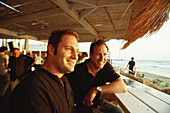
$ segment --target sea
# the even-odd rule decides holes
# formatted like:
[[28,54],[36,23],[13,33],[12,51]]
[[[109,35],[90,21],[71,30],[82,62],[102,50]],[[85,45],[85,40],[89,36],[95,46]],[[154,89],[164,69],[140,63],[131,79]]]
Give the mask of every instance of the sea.
[[[157,75],[166,77],[170,78],[170,60],[135,60],[135,62],[136,70],[141,72],[145,73],[145,72]],[[112,59],[111,62],[112,65],[118,67],[116,66],[120,66],[126,68],[127,65],[129,61],[127,60],[119,60],[115,59],[117,60]]]

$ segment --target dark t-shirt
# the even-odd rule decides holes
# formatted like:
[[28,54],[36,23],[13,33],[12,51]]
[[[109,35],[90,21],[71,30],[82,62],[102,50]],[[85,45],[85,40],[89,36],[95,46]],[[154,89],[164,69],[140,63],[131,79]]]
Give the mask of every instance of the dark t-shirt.
[[[26,76],[22,82],[16,87],[12,93],[10,103],[10,109],[11,113],[71,113],[73,109],[74,102],[73,93],[70,85],[66,77],[63,77],[60,79],[55,75],[42,68],[39,68],[32,72]],[[61,81],[62,79],[62,83]]]
[[135,62],[133,61],[129,61],[128,65],[129,63],[129,70],[132,70],[133,72],[133,68],[135,64]]
[[10,72],[11,80],[14,81],[15,81],[16,78],[21,79],[27,74],[30,72],[30,68],[29,70],[30,65],[34,62],[34,59],[28,56],[24,55],[20,55],[19,58],[14,58],[16,57],[12,56],[9,58],[9,63],[8,67],[12,70]]
[[[77,104],[77,108],[82,112],[87,113],[93,112],[91,111],[91,107],[88,107],[82,104],[82,102],[85,96],[93,87],[98,86],[104,85],[108,82],[110,82],[110,83],[116,80],[119,76],[115,71],[111,65],[107,62],[103,68],[97,74],[95,78],[94,78],[92,74],[88,72],[87,64],[85,64],[89,61],[87,60],[83,63],[76,65],[75,70],[74,72],[65,75],[68,79],[72,87],[73,91],[75,95],[75,100]],[[94,100],[94,104],[93,107],[96,107],[99,103],[99,96],[101,95],[97,95]]]

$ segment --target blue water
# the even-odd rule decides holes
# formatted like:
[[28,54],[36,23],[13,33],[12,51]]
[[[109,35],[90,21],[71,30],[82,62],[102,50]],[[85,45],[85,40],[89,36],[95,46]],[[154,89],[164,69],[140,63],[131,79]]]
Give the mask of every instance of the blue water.
[[[165,76],[170,78],[170,60],[136,60],[135,63],[137,71],[147,72],[150,73],[162,76]],[[127,60],[120,60],[122,61],[116,60],[112,60],[112,65],[115,66],[119,66],[126,67],[128,62]]]

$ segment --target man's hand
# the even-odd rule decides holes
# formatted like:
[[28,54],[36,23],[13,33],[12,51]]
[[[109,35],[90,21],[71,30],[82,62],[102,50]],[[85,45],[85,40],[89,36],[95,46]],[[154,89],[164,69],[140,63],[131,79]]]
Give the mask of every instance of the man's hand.
[[98,92],[96,88],[97,87],[93,87],[87,94],[84,98],[82,103],[87,106],[92,106],[94,104],[93,101]]

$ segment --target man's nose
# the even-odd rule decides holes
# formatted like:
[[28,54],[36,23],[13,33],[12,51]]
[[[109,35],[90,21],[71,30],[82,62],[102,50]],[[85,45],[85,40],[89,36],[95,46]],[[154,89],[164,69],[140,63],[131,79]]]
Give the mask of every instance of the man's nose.
[[71,53],[72,58],[76,59],[77,61],[78,59],[78,53],[76,51],[72,51],[72,55]]
[[103,61],[104,61],[105,57],[105,56],[101,54],[100,56],[100,60]]

